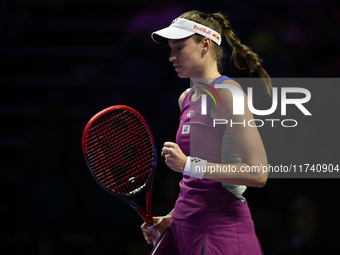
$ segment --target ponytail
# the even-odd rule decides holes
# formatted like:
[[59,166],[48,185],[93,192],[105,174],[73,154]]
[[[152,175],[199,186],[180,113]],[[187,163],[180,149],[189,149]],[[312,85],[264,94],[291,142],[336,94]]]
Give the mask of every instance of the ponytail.
[[222,28],[222,30],[229,45],[233,49],[232,52],[231,58],[237,68],[242,69],[238,60],[238,57],[241,57],[245,59],[248,67],[251,72],[255,72],[257,70],[261,78],[263,78],[264,82],[266,86],[266,90],[269,95],[271,95],[272,86],[269,74],[266,71],[261,65],[262,61],[257,54],[250,49],[250,48],[243,44],[241,44],[240,40],[235,34],[231,28],[229,21],[220,13],[214,13],[214,18],[218,21]]

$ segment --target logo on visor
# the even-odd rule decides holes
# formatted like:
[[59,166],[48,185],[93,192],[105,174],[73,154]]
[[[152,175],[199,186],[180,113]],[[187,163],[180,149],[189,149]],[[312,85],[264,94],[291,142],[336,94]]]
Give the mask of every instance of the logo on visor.
[[200,31],[208,35],[212,34],[211,33],[211,31],[206,29],[207,28],[201,27],[196,26],[198,25],[194,25],[193,29]]
[[179,19],[177,18],[173,20],[171,24],[173,24]]
[[216,34],[212,34],[213,37],[217,40],[219,40],[220,39],[218,35]]

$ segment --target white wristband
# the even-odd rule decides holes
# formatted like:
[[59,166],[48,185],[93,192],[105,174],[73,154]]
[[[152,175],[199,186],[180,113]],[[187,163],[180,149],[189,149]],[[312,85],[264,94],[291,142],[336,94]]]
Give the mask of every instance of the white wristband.
[[190,176],[190,156],[188,156],[186,161],[184,169],[183,174],[184,175]]
[[187,159],[183,173],[183,175],[188,175],[192,178],[195,178],[202,179],[205,171],[206,171],[205,168],[207,164],[207,161],[196,157],[187,157]]

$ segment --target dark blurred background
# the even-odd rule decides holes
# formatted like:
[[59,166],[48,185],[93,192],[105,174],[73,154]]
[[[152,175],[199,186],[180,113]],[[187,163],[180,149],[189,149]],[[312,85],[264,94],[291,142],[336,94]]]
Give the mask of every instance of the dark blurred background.
[[[147,254],[152,248],[146,244],[139,227],[142,222],[136,213],[123,203],[101,189],[92,178],[83,159],[81,144],[82,131],[90,117],[102,109],[112,105],[123,104],[136,108],[147,120],[153,131],[160,152],[164,140],[174,141],[178,123],[178,96],[189,84],[188,79],[180,80],[168,60],[169,46],[155,44],[150,37],[151,32],[169,25],[171,21],[185,11],[196,9],[206,12],[220,11],[227,14],[235,32],[244,44],[251,46],[264,60],[264,66],[272,77],[322,77],[335,78],[339,76],[340,64],[340,15],[339,2],[335,0],[199,0],[192,1],[123,0],[0,0],[0,83],[1,87],[0,98],[1,129],[0,138],[0,254],[35,254],[39,255],[62,254]],[[253,214],[256,230],[266,254],[282,255],[291,254],[339,254],[339,179],[292,178],[278,179],[273,178],[262,189],[248,188],[245,194]],[[320,82],[319,87],[309,88],[313,97],[305,106],[314,116],[305,116],[298,110],[289,107],[286,118],[299,119],[299,126],[290,129],[279,126],[259,128],[268,154],[271,165],[290,164],[339,164],[339,86]],[[171,210],[177,197],[180,176],[164,166],[163,159],[159,157],[154,186],[153,206],[155,215],[164,215]],[[246,70],[236,70],[227,58],[224,74],[233,77],[257,77]],[[256,99],[265,102],[271,99],[265,98]],[[136,197],[137,201],[143,202],[142,197]],[[229,55],[231,50],[224,44]]]

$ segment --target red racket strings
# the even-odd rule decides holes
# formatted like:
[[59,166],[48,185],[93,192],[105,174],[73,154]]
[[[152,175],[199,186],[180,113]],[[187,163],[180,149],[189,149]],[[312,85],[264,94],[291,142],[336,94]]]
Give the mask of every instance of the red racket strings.
[[153,144],[147,128],[142,120],[135,113],[121,109],[116,109],[105,114],[97,119],[90,128],[86,141],[86,148],[88,160],[94,174],[106,187],[113,191],[125,194],[133,194],[145,185],[153,168],[155,159]]

